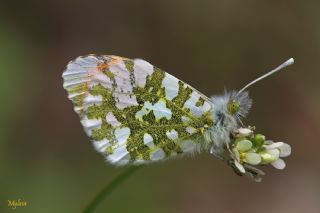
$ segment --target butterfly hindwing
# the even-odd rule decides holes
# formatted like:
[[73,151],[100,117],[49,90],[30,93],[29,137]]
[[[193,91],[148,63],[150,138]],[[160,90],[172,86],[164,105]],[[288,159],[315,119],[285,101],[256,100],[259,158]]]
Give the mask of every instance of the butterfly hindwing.
[[98,152],[102,153],[110,163],[118,165],[133,163],[137,164],[161,160],[170,157],[200,150],[203,145],[203,131],[214,123],[211,112],[213,106],[207,98],[182,81],[141,59],[130,59],[114,56],[102,55],[104,56],[89,55],[80,57],[69,63],[63,75],[64,81],[64,87],[67,91],[69,99],[73,102],[75,111],[79,114],[84,129]]

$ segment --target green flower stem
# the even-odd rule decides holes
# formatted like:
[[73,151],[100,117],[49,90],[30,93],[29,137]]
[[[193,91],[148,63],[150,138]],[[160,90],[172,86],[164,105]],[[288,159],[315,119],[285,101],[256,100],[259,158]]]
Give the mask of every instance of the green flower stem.
[[113,190],[114,190],[124,181],[129,177],[142,166],[132,166],[134,167],[130,167],[124,171],[124,172],[119,175],[102,189],[95,197],[87,206],[83,212],[85,213],[89,213],[94,212],[94,211],[97,207],[107,196],[111,194]]

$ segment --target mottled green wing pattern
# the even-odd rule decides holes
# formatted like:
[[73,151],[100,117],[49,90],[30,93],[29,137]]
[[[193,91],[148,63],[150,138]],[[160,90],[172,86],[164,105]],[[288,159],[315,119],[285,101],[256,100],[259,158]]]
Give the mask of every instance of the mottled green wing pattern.
[[103,55],[105,56],[88,55],[83,57],[79,57],[69,63],[63,75],[64,81],[64,87],[67,91],[69,99],[73,102],[75,111],[79,114],[84,129],[98,152],[102,153],[110,163],[118,165],[144,163],[166,159],[173,156],[200,151],[210,146],[203,139],[203,133],[213,124],[212,109],[213,105],[209,102],[207,98],[178,79],[141,59],[130,59],[114,56]]

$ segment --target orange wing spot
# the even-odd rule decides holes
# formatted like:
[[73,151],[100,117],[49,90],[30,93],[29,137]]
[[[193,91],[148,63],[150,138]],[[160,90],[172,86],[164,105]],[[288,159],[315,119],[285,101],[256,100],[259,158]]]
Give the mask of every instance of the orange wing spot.
[[109,67],[118,63],[121,61],[123,61],[125,58],[117,56],[111,56],[108,60],[107,62],[101,63],[97,65],[97,70],[103,72],[103,71],[107,71],[107,70]]
[[101,71],[101,72],[106,70],[109,66],[109,63],[102,63],[97,65],[97,70]]
[[119,63],[119,62],[124,60],[125,58],[117,56],[111,56],[110,60],[111,59],[112,60],[108,61],[108,65],[111,66],[116,64]]

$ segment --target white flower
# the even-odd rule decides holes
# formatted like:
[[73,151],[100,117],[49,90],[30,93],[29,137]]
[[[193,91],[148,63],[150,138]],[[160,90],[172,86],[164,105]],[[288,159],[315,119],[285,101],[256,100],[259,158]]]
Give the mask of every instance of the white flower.
[[270,164],[277,169],[284,169],[286,165],[284,161],[280,158],[289,156],[291,153],[291,148],[288,144],[281,142],[274,142],[270,140],[266,140],[265,136],[260,134],[254,134],[253,130],[249,127],[250,128],[240,128],[235,131],[233,135],[234,137],[234,141],[228,149],[231,153],[231,157],[233,160],[233,167],[236,168],[238,174],[241,173],[252,178],[256,181],[261,181],[261,176],[265,174],[254,166],[265,165]]
[[279,157],[286,157],[290,155],[291,153],[291,149],[290,145],[287,144],[282,142],[278,142],[274,143],[271,141],[266,141],[267,143],[267,145],[263,145],[263,146],[266,150],[264,151],[260,154],[262,158],[262,162],[266,164],[270,163],[273,166],[278,169],[284,169],[286,165],[285,162]]

